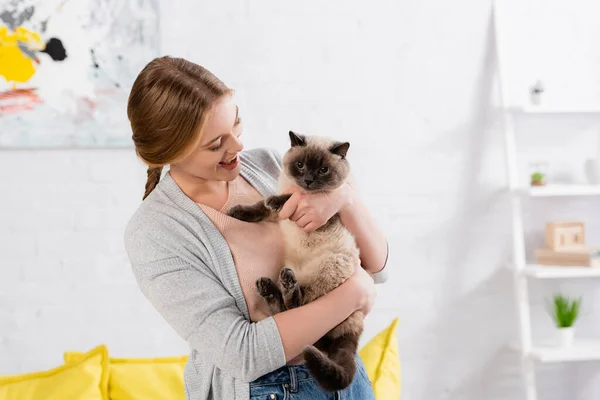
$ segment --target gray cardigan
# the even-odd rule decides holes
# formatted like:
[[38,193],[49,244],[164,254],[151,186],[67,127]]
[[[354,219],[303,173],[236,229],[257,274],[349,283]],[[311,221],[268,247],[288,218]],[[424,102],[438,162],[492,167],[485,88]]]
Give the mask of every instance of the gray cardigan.
[[[228,245],[216,227],[194,202],[183,193],[167,172],[152,192],[141,204],[128,223],[125,233],[125,245],[135,278],[142,292],[178,335],[187,341],[190,347],[189,359],[185,369],[185,387],[187,400],[249,400],[249,382],[286,364],[282,341],[274,319],[270,317],[253,324],[251,320]],[[264,196],[276,193],[278,176],[281,169],[281,159],[276,152],[264,149],[255,149],[240,153],[241,175]],[[377,273],[376,282],[384,282],[387,270]]]

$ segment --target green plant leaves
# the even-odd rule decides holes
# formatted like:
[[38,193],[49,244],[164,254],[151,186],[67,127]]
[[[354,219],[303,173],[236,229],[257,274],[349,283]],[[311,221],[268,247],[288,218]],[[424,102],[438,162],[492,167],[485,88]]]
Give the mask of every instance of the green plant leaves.
[[544,178],[544,174],[539,172],[535,172],[537,173],[533,173],[531,176],[532,181],[542,181]]
[[571,299],[560,294],[554,294],[552,301],[549,305],[548,311],[555,323],[557,327],[561,328],[572,327],[579,315],[581,302],[581,298]]

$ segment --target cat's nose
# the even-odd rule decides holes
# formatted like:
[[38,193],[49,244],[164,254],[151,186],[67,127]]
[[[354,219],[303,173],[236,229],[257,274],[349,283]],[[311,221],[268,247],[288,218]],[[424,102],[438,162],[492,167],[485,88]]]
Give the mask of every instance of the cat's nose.
[[307,186],[309,186],[315,181],[312,179],[304,179],[304,183],[305,182]]

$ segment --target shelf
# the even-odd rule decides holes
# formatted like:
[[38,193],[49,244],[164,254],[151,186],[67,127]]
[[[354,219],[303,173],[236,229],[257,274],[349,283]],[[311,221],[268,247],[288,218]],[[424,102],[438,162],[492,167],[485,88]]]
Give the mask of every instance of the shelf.
[[[544,363],[574,362],[579,361],[600,361],[600,340],[588,339],[576,339],[571,347],[563,347],[554,343],[546,343],[534,345],[528,355],[534,360]],[[510,342],[510,348],[520,353],[521,349],[518,343]]]
[[600,106],[578,107],[562,107],[562,108],[554,106],[526,106],[522,107],[510,107],[508,110],[515,113],[530,114],[600,114]]
[[538,265],[532,264],[525,267],[523,271],[525,275],[533,278],[546,279],[575,278],[587,278],[600,277],[600,267],[570,266],[556,266]]
[[571,196],[579,196],[600,195],[600,185],[572,184],[549,184],[545,186],[520,188],[515,191],[516,193],[533,197],[548,197]]
[[544,345],[534,346],[531,351],[530,356],[537,361],[545,363],[560,362],[587,361],[600,360],[600,340],[576,340],[572,347],[566,348],[559,347],[558,345]]

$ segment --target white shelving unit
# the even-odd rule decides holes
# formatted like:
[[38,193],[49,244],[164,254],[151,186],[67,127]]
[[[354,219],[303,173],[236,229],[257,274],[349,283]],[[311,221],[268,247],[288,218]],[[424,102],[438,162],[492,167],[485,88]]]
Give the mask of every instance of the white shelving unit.
[[561,348],[554,344],[540,345],[532,349],[530,356],[536,361],[546,363],[572,362],[583,361],[592,361],[600,359],[600,341],[590,340],[580,340],[571,347],[567,349]]
[[600,277],[600,268],[568,266],[550,266],[530,264],[525,267],[522,271],[523,274],[528,277],[542,279],[587,278]]
[[590,106],[574,108],[562,108],[542,106],[538,107],[527,106],[523,107],[510,107],[509,110],[510,112],[524,114],[546,114],[550,115],[553,114],[557,115],[568,114],[593,114],[600,113],[600,105],[596,106]]
[[524,198],[591,196],[600,196],[600,185],[549,185],[542,187],[519,187],[519,178],[514,127],[514,116],[535,115],[564,115],[597,114],[600,118],[600,105],[574,108],[536,107],[511,107],[508,97],[507,79],[504,75],[506,59],[510,54],[503,40],[505,36],[501,30],[509,26],[502,22],[502,0],[493,0],[495,34],[501,102],[504,120],[505,158],[508,176],[512,217],[512,267],[519,328],[519,341],[515,348],[520,352],[525,400],[538,400],[535,375],[535,363],[552,363],[600,360],[600,340],[577,340],[571,348],[562,348],[555,344],[533,344],[531,328],[531,314],[528,289],[529,279],[561,279],[600,278],[600,268],[587,267],[559,266],[554,267],[528,264],[526,260],[525,243],[522,210],[522,202]]
[[539,187],[523,188],[519,188],[514,191],[517,194],[533,197],[556,197],[579,196],[600,195],[600,185],[584,185],[574,184],[570,185],[564,184],[550,184],[550,185]]

